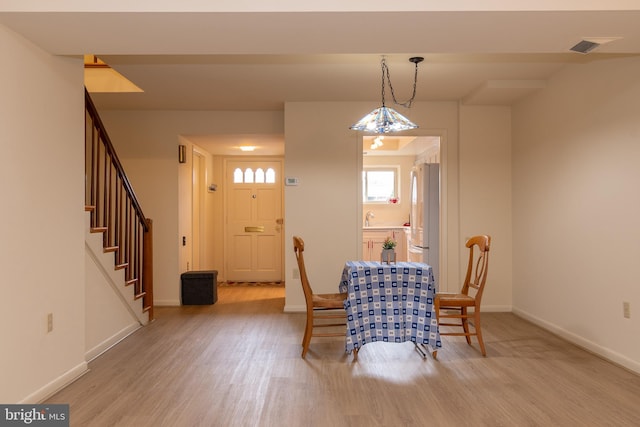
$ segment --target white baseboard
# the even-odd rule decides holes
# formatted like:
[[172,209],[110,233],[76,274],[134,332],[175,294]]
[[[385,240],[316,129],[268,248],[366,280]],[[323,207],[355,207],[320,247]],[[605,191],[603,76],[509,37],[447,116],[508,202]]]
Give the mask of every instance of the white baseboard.
[[490,305],[488,306],[482,305],[481,310],[483,312],[512,312],[513,308],[511,305]]
[[36,404],[42,402],[77,379],[88,372],[88,363],[83,362],[47,384],[18,403],[21,404]]
[[300,313],[298,312],[306,313],[306,305],[297,305],[285,304],[285,306],[283,312],[288,313]]
[[520,309],[514,308],[513,313],[570,342],[580,347],[613,363],[640,374],[640,363],[612,350],[591,341],[530,314]]
[[139,323],[135,323],[128,326],[107,339],[102,342],[85,353],[85,359],[88,363],[111,348],[130,335],[137,330],[141,328],[141,326]]
[[181,304],[180,300],[160,300],[154,299],[154,306],[180,306]]

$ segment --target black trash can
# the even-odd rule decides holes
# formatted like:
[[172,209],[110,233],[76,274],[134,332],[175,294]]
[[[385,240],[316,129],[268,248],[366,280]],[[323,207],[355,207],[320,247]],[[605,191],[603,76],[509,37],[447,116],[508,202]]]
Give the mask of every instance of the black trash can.
[[210,271],[194,271],[186,272],[181,274],[181,296],[183,305],[209,305],[214,304],[217,300],[217,271],[214,270]]

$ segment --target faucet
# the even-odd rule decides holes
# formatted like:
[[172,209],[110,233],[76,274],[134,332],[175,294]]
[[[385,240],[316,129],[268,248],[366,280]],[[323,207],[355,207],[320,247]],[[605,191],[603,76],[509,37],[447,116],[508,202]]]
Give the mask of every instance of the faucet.
[[372,211],[368,211],[366,214],[365,219],[365,227],[369,227],[370,225],[370,219],[375,218],[375,216],[373,212]]

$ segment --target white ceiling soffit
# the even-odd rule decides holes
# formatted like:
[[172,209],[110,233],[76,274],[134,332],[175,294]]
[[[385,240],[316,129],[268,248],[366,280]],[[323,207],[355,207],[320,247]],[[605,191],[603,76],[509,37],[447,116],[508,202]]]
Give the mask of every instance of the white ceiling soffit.
[[[95,94],[94,101],[99,109],[146,110],[283,111],[285,102],[380,102],[380,56],[385,55],[399,99],[404,99],[413,73],[408,58],[417,55],[426,58],[419,68],[417,102],[458,101],[470,104],[508,105],[537,89],[563,67],[640,54],[640,1],[495,1],[452,0],[445,2],[406,1],[393,3],[377,0],[347,2],[343,0],[307,1],[252,2],[207,2],[197,0],[141,2],[126,0],[91,2],[76,0],[0,0],[0,23],[52,54],[79,57],[88,53],[96,54],[145,92],[141,93]],[[569,52],[570,48],[582,40],[608,41],[587,54]],[[372,43],[372,30],[382,31]],[[356,11],[359,5],[368,11]]]
[[[225,135],[182,135],[181,138],[190,142],[210,153],[214,155],[264,156],[284,156],[284,135],[276,134],[227,134]],[[241,147],[249,147],[255,147],[255,151],[242,152]]]
[[380,12],[401,11],[540,11],[593,10],[599,11],[614,10],[639,10],[640,5],[634,0],[520,0],[513,2],[502,0],[451,0],[444,2],[426,2],[422,0],[404,0],[395,5],[386,0],[353,0],[349,2],[342,0],[307,0],[303,2],[296,0],[289,0],[254,2],[249,1],[225,2],[194,0],[155,0],[151,2],[133,2],[129,0],[111,0],[107,2],[88,2],[84,0],[28,0],[3,0],[0,9],[8,11],[34,11],[45,10],[53,12],[74,12],[79,10],[93,12],[306,12],[310,11],[321,12],[351,12],[361,10]]
[[[403,82],[411,77],[410,56],[422,56],[426,59],[420,66],[416,102],[465,100],[470,103],[509,104],[526,92],[527,87],[491,87],[491,81],[546,80],[564,65],[640,53],[640,10],[613,11],[566,11],[521,12],[487,11],[461,12],[412,12],[188,13],[159,13],[25,12],[3,13],[0,5],[0,22],[52,53],[71,56],[95,53],[145,93],[101,94],[94,99],[98,108],[109,109],[217,110],[282,110],[286,101],[379,101],[380,57],[386,55],[395,87],[404,87]],[[568,51],[573,45],[586,38],[614,40],[585,55]],[[371,42],[371,28],[384,28],[384,35]]]
[[[421,11],[395,12],[303,12],[289,13],[277,12],[179,13],[165,12],[161,13],[23,12],[3,13],[0,5],[0,22],[52,53],[63,55],[94,53],[98,55],[182,54],[195,55],[220,54],[298,54],[405,53],[412,52],[443,53],[561,53],[585,37],[624,37],[606,46],[608,52],[627,53],[638,52],[637,37],[640,31],[638,23],[640,11],[627,9],[615,11],[514,11],[427,12]],[[372,29],[381,29],[385,32],[372,43]]]
[[396,136],[385,134],[383,141],[383,146],[375,149],[371,149],[371,143],[380,135],[367,135],[363,137],[363,152],[365,156],[408,156],[415,157],[435,147],[439,147],[440,143],[440,136]]

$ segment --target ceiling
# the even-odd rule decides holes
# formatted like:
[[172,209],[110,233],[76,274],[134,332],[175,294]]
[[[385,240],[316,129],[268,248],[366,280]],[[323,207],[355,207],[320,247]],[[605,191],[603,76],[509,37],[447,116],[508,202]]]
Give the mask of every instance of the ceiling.
[[[453,101],[471,105],[510,105],[541,87],[564,66],[640,54],[640,10],[569,11],[565,10],[528,11],[509,11],[305,12],[146,13],[40,12],[0,12],[0,23],[21,34],[43,49],[57,55],[77,56],[94,53],[142,89],[143,93],[92,94],[98,109],[262,111],[282,111],[286,101],[369,101],[376,105],[380,100],[381,71],[380,58],[385,56],[397,98],[404,101],[411,93],[414,65],[407,60],[413,55],[426,58],[419,67],[416,101]],[[282,150],[282,135],[240,135],[191,135],[187,138],[214,152],[254,140],[276,153]],[[604,43],[589,54],[571,53],[570,48],[584,39],[596,39]]]
[[[434,149],[439,149],[441,140],[439,136],[402,136],[395,134],[387,134],[385,135],[367,135],[363,136],[363,154],[366,156],[410,156],[414,157]],[[381,144],[374,148],[373,142],[379,138]]]

